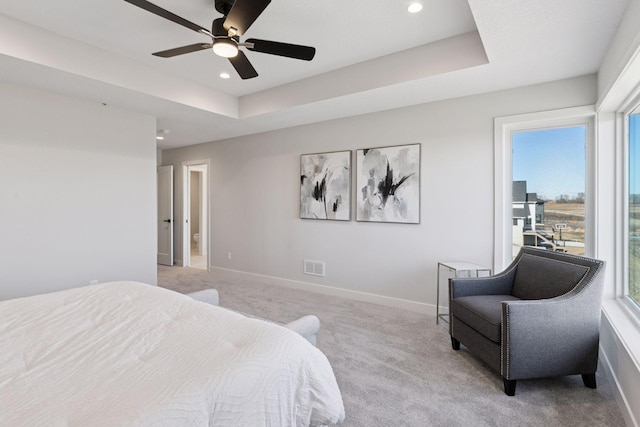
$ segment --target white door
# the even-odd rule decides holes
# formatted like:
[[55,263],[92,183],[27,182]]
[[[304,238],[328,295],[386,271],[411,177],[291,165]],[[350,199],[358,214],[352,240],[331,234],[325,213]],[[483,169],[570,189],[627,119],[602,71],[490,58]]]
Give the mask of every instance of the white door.
[[157,187],[158,193],[157,197],[158,203],[158,247],[157,260],[158,264],[169,265],[173,265],[173,166],[159,166],[157,172]]

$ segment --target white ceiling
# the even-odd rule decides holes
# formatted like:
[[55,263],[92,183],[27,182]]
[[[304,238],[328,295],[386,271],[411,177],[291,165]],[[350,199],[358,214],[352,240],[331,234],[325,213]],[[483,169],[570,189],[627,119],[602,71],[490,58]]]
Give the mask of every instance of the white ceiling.
[[[178,147],[330,119],[593,73],[597,71],[629,0],[422,0],[425,9],[414,16],[405,10],[410,0],[274,0],[242,38],[251,37],[314,46],[318,52],[311,63],[253,52],[245,52],[260,75],[255,79],[241,80],[227,61],[206,50],[168,59],[154,57],[150,53],[193,43],[210,41],[206,37],[120,0],[0,0],[0,81],[66,94],[157,116],[158,129],[170,131],[159,148]],[[214,0],[151,0],[155,4],[206,28],[220,15],[213,7]],[[217,77],[224,70],[233,76],[227,80]]]

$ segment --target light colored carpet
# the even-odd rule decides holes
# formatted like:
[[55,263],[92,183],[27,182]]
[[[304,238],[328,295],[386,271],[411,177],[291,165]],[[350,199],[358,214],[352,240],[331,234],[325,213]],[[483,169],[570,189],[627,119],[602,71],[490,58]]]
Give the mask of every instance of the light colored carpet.
[[501,378],[463,348],[457,352],[452,350],[446,324],[435,325],[435,315],[423,315],[382,306],[265,284],[259,277],[226,272],[210,272],[188,268],[159,266],[158,285],[183,293],[209,288],[218,289],[220,296],[220,305],[284,323],[306,314],[316,314],[322,322],[317,344],[330,360],[343,396],[346,414],[345,427],[400,426],[624,426],[624,420],[614,398],[611,382],[600,366],[597,375],[598,388],[594,390],[584,387],[580,376],[522,381],[518,383],[515,397],[504,395]]

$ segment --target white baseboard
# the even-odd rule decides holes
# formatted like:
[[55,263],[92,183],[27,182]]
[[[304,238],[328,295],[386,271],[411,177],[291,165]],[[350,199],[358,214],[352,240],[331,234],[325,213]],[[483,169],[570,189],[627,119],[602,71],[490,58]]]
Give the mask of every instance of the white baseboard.
[[259,277],[263,283],[277,286],[308,291],[316,293],[376,304],[396,308],[403,309],[423,314],[431,314],[435,316],[436,309],[435,305],[418,302],[380,295],[316,284],[264,275],[211,266],[210,271],[217,271],[223,274],[228,274],[252,277]]

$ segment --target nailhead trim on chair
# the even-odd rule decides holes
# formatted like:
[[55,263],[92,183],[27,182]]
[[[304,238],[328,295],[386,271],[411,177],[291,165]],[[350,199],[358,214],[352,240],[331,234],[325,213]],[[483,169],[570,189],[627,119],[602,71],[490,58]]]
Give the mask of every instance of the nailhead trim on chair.
[[[501,370],[502,376],[508,380],[510,378],[509,369],[509,360],[510,348],[509,343],[506,337],[510,336],[509,334],[510,330],[509,327],[510,323],[508,322],[509,314],[509,307],[507,304],[505,312],[505,318],[502,323],[502,328],[506,328],[506,335],[503,331],[503,335],[501,338]],[[506,352],[502,350],[502,346],[506,346]],[[507,358],[506,365],[504,360],[505,354]]]

